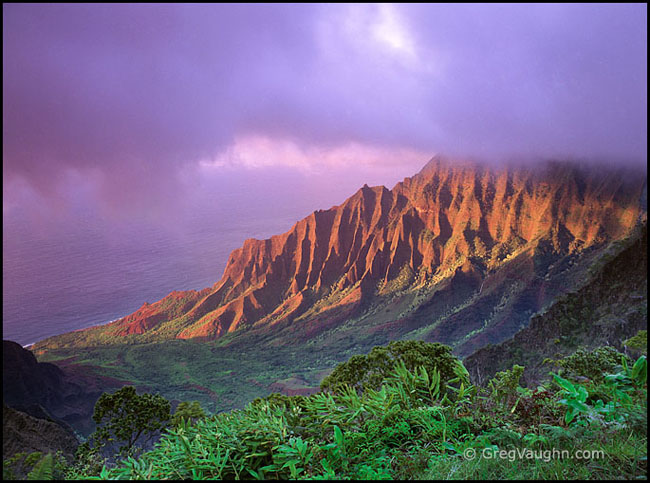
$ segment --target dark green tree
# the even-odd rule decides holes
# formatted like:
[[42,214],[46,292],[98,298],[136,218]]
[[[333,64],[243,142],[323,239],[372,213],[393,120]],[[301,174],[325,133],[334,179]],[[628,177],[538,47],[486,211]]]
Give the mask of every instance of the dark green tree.
[[184,421],[189,421],[193,422],[206,416],[206,415],[198,401],[189,402],[185,401],[180,403],[179,403],[171,419],[171,425],[178,426]]
[[456,357],[452,355],[450,347],[439,343],[430,343],[414,340],[391,341],[387,346],[374,347],[368,355],[354,355],[347,362],[339,364],[330,375],[321,382],[321,389],[335,392],[344,385],[349,385],[361,391],[368,388],[379,389],[388,376],[394,369],[397,361],[403,361],[406,368],[410,371],[414,371],[416,367],[422,366],[430,373],[434,368],[440,373],[441,390],[445,390],[446,382],[456,377],[456,372],[460,363]]
[[137,395],[134,386],[125,386],[113,394],[106,393],[102,394],[96,404],[94,410],[93,419],[98,426],[93,436],[94,440],[101,444],[112,442],[122,443],[119,449],[120,453],[127,454],[131,452],[136,442],[142,443],[141,437],[146,441],[150,440],[155,434],[166,426],[170,418],[170,402],[161,396],[147,393]]

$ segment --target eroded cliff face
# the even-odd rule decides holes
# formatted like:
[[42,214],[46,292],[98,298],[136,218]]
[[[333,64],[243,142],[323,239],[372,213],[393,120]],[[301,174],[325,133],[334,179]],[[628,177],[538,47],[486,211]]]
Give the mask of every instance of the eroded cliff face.
[[[415,176],[404,180],[391,189],[364,186],[339,206],[315,212],[295,224],[289,231],[266,240],[249,239],[231,253],[221,281],[202,291],[175,292],[160,301],[146,305],[133,314],[101,328],[106,337],[154,333],[161,337],[213,339],[242,328],[284,327],[301,323],[307,333],[320,323],[324,327],[343,321],[378,301],[411,291],[435,290],[455,279],[465,277],[473,290],[487,292],[500,268],[525,252],[530,256],[519,262],[523,271],[539,277],[538,265],[550,265],[555,259],[624,237],[636,223],[642,210],[640,202],[646,179],[626,172],[555,162],[526,166],[490,166],[434,158]],[[412,301],[432,304],[430,296]]]
[[625,351],[623,341],[637,334],[639,330],[647,329],[647,274],[648,254],[647,221],[637,227],[632,235],[618,246],[614,245],[606,256],[593,266],[589,278],[581,288],[560,297],[544,312],[533,317],[529,326],[519,331],[511,338],[496,345],[485,346],[468,356],[464,362],[474,382],[483,385],[499,371],[510,369],[515,364],[524,365],[523,381],[530,387],[535,387],[543,380],[548,378],[552,365],[543,363],[546,358],[557,359],[570,355],[579,347],[592,350],[600,346],[612,346],[621,352]]

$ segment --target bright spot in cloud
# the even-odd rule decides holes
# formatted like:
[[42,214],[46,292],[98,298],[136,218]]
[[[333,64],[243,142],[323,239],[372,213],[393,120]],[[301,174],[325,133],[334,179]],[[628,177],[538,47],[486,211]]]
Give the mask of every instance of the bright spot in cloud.
[[415,46],[412,38],[408,32],[394,5],[390,4],[380,4],[378,7],[378,21],[372,26],[372,32],[376,40],[384,44],[392,49],[397,53],[404,55],[408,58],[413,59],[416,57]]
[[346,53],[341,59],[346,64],[363,65],[367,63],[378,65],[382,65],[386,62],[399,64],[410,69],[416,67],[419,60],[418,51],[406,17],[399,10],[399,6],[392,4],[350,4],[340,9],[331,11],[321,19],[316,30],[316,37],[321,51],[326,57],[339,59],[340,53]]

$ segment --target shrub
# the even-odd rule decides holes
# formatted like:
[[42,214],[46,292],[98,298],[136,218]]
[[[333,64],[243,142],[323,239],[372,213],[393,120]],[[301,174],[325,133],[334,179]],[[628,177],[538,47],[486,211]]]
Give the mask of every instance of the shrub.
[[102,469],[107,459],[101,456],[99,447],[91,447],[89,442],[85,441],[79,445],[76,451],[75,456],[74,464],[70,465],[66,472],[66,479],[78,479],[90,476],[99,476]]
[[521,376],[524,374],[524,366],[514,365],[511,369],[499,372],[488,383],[488,387],[490,388],[492,397],[495,402],[508,406],[514,403],[517,396],[517,390]]
[[598,383],[603,382],[605,374],[612,372],[621,361],[621,357],[626,357],[610,346],[604,346],[597,348],[590,352],[583,349],[579,349],[573,354],[557,361],[552,361],[557,365],[564,369],[563,376],[574,379],[584,377]]
[[647,355],[647,330],[640,330],[636,335],[630,338],[623,342],[624,346],[628,349],[630,349],[640,354]]
[[321,382],[321,389],[335,392],[347,384],[361,392],[366,389],[379,389],[400,360],[408,370],[413,371],[418,367],[423,367],[432,374],[436,370],[440,376],[441,391],[445,391],[447,382],[456,376],[459,362],[457,358],[452,355],[450,347],[439,343],[430,343],[414,340],[406,340],[402,341],[392,341],[386,346],[374,347],[369,354],[352,356],[347,362],[338,365],[331,374]]

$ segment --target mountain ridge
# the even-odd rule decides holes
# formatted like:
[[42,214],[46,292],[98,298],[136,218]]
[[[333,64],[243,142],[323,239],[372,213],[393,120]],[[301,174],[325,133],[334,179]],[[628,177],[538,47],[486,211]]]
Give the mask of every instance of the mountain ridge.
[[[341,204],[309,214],[284,233],[265,240],[248,239],[230,254],[223,277],[211,287],[198,291],[176,291],[152,304],[146,304],[130,315],[109,324],[76,332],[77,343],[92,343],[98,333],[104,338],[129,337],[145,341],[152,337],[203,340],[214,340],[242,329],[278,330],[294,324],[317,332],[336,325],[365,310],[368,306],[388,299],[403,290],[431,292],[431,288],[462,277],[476,291],[489,290],[490,278],[523,253],[530,253],[520,261],[536,274],[536,264],[549,267],[554,259],[579,253],[625,236],[640,217],[645,181],[625,170],[600,169],[563,162],[549,162],[539,165],[493,167],[470,161],[455,162],[436,156],[417,174],[396,184],[393,189],[364,186]],[[35,344],[35,350],[67,343],[59,336]],[[550,254],[545,261],[541,252]]]

